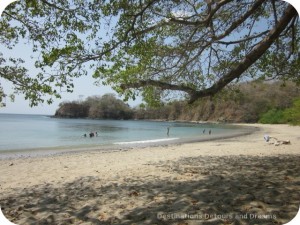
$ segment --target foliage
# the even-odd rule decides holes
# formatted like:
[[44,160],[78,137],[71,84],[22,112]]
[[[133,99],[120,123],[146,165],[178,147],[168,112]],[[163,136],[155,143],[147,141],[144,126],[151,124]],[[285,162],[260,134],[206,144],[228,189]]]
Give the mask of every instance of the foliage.
[[283,114],[284,114],[285,120],[289,123],[293,125],[300,125],[300,98],[298,98],[294,100],[293,105],[292,107],[285,110]]
[[154,107],[142,103],[140,106],[133,109],[112,94],[106,94],[102,96],[92,96],[83,101],[62,102],[56,112],[55,116],[59,117],[76,118],[113,119],[144,119],[173,120],[196,121],[244,122],[277,123],[286,123],[299,124],[300,90],[296,85],[290,82],[284,84],[280,82],[267,83],[261,82],[251,82],[233,86],[225,89],[213,98],[204,98],[191,105],[186,101],[179,100],[175,100],[171,102],[160,102],[159,106]]
[[82,118],[105,119],[131,119],[133,114],[133,113],[129,106],[120,100],[116,98],[113,94],[106,94],[102,96],[95,96],[87,98],[85,101],[79,102],[65,102],[61,103],[55,114],[56,117],[75,118]]
[[279,109],[271,109],[265,113],[260,117],[259,122],[265,124],[282,124],[286,122],[286,121],[284,117],[284,111]]
[[83,118],[87,117],[89,108],[85,105],[82,104],[78,102],[66,102],[61,104],[60,103],[60,108],[56,111],[55,115],[56,117],[73,118]]
[[60,91],[72,91],[74,78],[92,73],[94,78],[101,84],[112,85],[115,90],[124,95],[125,99],[134,98],[140,93],[148,102],[156,105],[170,93],[164,90],[180,91],[191,103],[202,97],[214,95],[232,82],[255,78],[291,80],[299,83],[299,21],[296,10],[284,1],[264,0],[246,0],[237,2],[233,0],[214,1],[210,0],[180,1],[167,0],[163,1],[152,0],[134,1],[116,0],[106,1],[92,0],[88,1],[76,0],[65,1],[53,0],[22,0],[11,4],[4,12],[0,22],[0,43],[8,48],[12,48],[18,43],[24,40],[32,45],[34,52],[38,52],[35,65],[41,71],[37,75],[29,74],[22,59],[9,59],[4,55],[0,55],[0,76],[12,83],[16,92],[25,94],[25,98],[30,99],[32,106],[42,102],[47,95],[49,104],[53,101],[52,97],[60,97]]
[[185,101],[174,101],[158,108],[154,108],[147,106],[136,110],[135,117],[138,119],[157,119],[166,120],[209,121],[232,122],[250,122],[254,123],[259,121],[265,123],[286,123],[286,116],[283,115],[286,109],[291,107],[294,99],[300,97],[300,90],[296,85],[290,82],[283,83],[279,82],[266,83],[259,81],[255,82],[245,83],[228,87],[213,98],[204,98],[190,105]]

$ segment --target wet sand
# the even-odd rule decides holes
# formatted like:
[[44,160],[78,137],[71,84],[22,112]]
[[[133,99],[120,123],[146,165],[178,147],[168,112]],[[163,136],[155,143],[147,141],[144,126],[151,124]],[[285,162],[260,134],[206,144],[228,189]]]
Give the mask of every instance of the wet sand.
[[[255,125],[259,130],[249,135],[205,142],[137,148],[111,152],[95,151],[79,152],[68,154],[21,158],[0,160],[0,205],[5,216],[16,224],[154,224],[270,224],[284,224],[291,220],[298,211],[300,199],[300,128],[286,125]],[[281,140],[290,140],[291,144],[287,145],[277,145],[263,141],[265,133]]]

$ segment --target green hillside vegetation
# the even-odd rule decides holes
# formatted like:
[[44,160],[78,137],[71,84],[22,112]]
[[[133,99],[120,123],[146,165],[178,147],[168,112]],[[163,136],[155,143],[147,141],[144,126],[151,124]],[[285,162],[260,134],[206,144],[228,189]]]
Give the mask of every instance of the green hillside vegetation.
[[299,124],[300,100],[300,88],[292,83],[273,82],[269,83],[257,81],[249,83],[245,83],[229,87],[213,97],[203,98],[190,105],[185,100],[176,100],[169,102],[161,102],[159,106],[153,107],[143,104],[135,108],[131,108],[112,94],[107,94],[101,97],[90,97],[81,102],[66,102],[61,104],[55,115],[58,117],[81,117],[105,119],[128,119],[151,120],[169,120],[192,121],[208,121],[231,122],[240,122],[253,123],[257,122],[264,123],[284,123]]
[[288,123],[294,125],[300,125],[300,98],[296,98],[294,101],[292,106],[283,110],[281,109],[274,109],[276,108],[271,109],[262,115],[259,121],[261,123],[273,124],[277,124]]
[[259,122],[265,124],[280,124],[285,123],[287,122],[285,118],[284,117],[284,111],[286,110],[271,108],[273,109],[271,109],[265,113],[260,117]]
[[[240,84],[224,90],[216,96],[209,98],[203,98],[191,105],[184,101],[175,101],[168,103],[161,107],[155,108],[142,107],[136,111],[135,115],[137,119],[151,119],[174,120],[203,121],[237,122],[241,122],[252,123],[256,122],[267,123],[282,123],[291,122],[291,120],[283,119],[284,111],[292,106],[293,100],[300,96],[300,88],[291,83],[286,83],[284,86],[282,82],[265,83],[256,81],[255,82]],[[297,110],[289,113],[296,116]]]
[[293,105],[292,107],[285,110],[283,114],[285,121],[293,125],[300,125],[300,98],[298,98],[294,100]]

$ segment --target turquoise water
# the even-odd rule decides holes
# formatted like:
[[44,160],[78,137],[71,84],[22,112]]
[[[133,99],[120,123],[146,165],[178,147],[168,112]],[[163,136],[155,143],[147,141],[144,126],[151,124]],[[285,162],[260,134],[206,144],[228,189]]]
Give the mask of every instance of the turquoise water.
[[[55,148],[76,148],[80,147],[84,148],[93,147],[116,146],[116,147],[142,144],[165,143],[177,141],[185,141],[193,139],[205,139],[209,137],[214,137],[231,134],[236,134],[242,131],[231,126],[224,126],[213,124],[199,124],[172,122],[133,121],[101,120],[77,119],[64,119],[52,118],[48,116],[34,115],[0,114],[0,152],[6,152],[12,150],[19,150]],[[90,138],[88,134],[91,132],[97,132],[99,136]],[[169,135],[167,135],[167,130],[169,126]],[[211,135],[207,134],[211,129]],[[82,136],[86,133],[87,137]]]

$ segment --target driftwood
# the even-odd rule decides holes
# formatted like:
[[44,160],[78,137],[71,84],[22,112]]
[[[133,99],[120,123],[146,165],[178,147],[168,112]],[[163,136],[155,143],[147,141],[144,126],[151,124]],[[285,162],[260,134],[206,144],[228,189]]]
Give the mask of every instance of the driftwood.
[[[274,144],[276,146],[282,145],[286,145],[291,144],[290,140],[278,140],[277,138],[266,135],[264,137],[265,141],[271,143],[269,144]],[[270,142],[273,138],[274,142]]]

